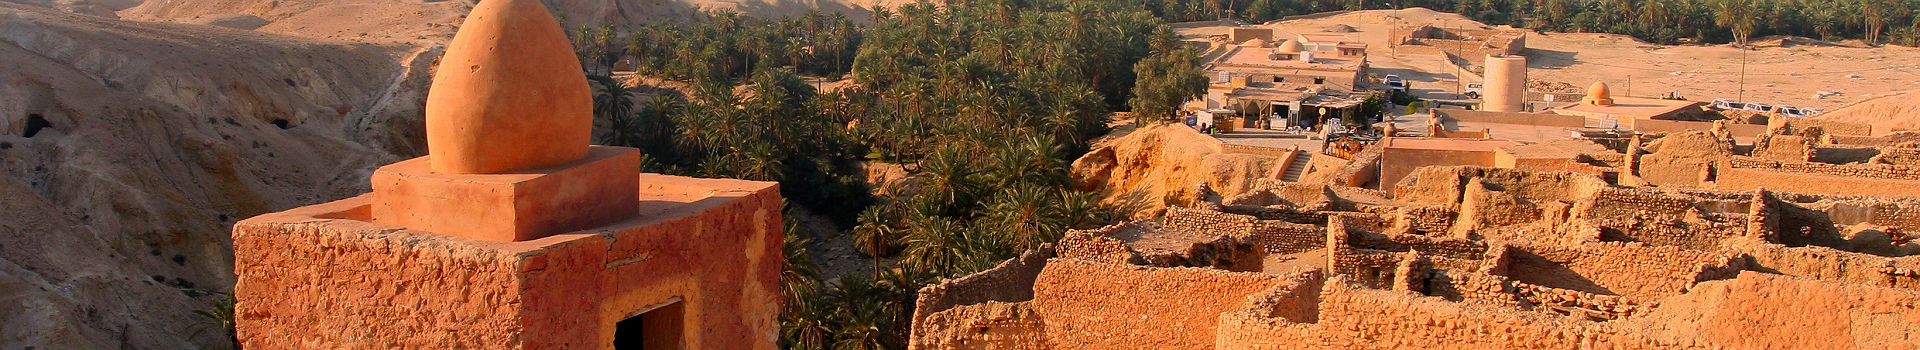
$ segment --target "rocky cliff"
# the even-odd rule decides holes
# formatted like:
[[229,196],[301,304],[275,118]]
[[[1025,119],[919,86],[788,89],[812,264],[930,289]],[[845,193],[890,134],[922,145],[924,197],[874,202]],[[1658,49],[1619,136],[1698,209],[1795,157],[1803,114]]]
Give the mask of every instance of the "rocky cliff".
[[1086,154],[1072,164],[1072,176],[1077,186],[1083,189],[1104,191],[1107,204],[1127,206],[1137,211],[1136,215],[1156,215],[1168,205],[1194,205],[1193,192],[1197,185],[1204,183],[1224,197],[1233,197],[1251,188],[1255,180],[1269,174],[1280,161],[1274,156],[1226,152],[1222,142],[1182,125],[1163,124],[1140,128],[1124,135],[1102,141]]
[[420,110],[436,49],[310,39],[198,25],[133,22],[0,1],[0,173],[0,282],[0,341],[0,348],[188,348],[224,343],[221,330],[192,334],[200,319],[192,310],[209,308],[232,283],[231,225],[240,218],[365,192],[371,168],[422,152]]

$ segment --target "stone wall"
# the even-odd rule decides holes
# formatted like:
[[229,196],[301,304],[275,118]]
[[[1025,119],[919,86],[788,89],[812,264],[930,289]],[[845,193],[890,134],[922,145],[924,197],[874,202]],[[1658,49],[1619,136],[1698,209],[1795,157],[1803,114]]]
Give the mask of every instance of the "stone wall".
[[1640,188],[1607,188],[1600,191],[1589,201],[1577,203],[1574,209],[1577,218],[1583,219],[1602,229],[1602,240],[1643,242],[1658,246],[1673,246],[1698,250],[1716,250],[1722,240],[1732,237],[1747,236],[1747,214],[1703,212],[1695,208],[1695,198],[1674,192]]
[[1811,127],[1819,127],[1825,134],[1855,136],[1874,136],[1882,132],[1877,133],[1873,126],[1869,124],[1836,121],[1807,118],[1771,118],[1768,126],[1777,128],[1784,127],[1784,133],[1797,133],[1804,129]]
[[1458,109],[1433,109],[1434,113],[1457,122],[1489,123],[1502,124],[1540,126],[1574,128],[1585,128],[1585,117],[1545,113],[1518,113],[1481,111]]
[[1731,169],[1723,170],[1717,180],[1717,188],[1733,190],[1748,190],[1764,187],[1772,190],[1821,194],[1888,195],[1920,196],[1920,166],[1913,166],[1878,164],[1831,164],[1811,162],[1783,162],[1753,157],[1732,157],[1727,163]]
[[926,329],[917,325],[931,315],[957,306],[977,304],[992,301],[1013,303],[1031,300],[1035,294],[1033,287],[1038,276],[1056,254],[1052,245],[1044,245],[1039,249],[1028,251],[993,268],[956,279],[945,280],[922,288],[917,293],[913,318],[915,329]]
[[1255,225],[1251,231],[1252,238],[1262,246],[1267,254],[1290,254],[1308,251],[1325,247],[1325,233],[1324,226],[1291,223],[1276,221],[1262,221]]
[[1874,160],[1876,162],[1885,164],[1898,165],[1913,167],[1920,167],[1920,148],[1882,148]]
[[1056,243],[1059,256],[1089,261],[1117,264],[1143,264],[1144,260],[1123,241],[1100,233],[1096,230],[1087,231],[1073,230],[1065,234],[1061,240]]
[[1654,300],[1681,293],[1698,281],[1729,278],[1744,266],[1743,261],[1732,256],[1668,247],[1652,247],[1638,243],[1602,242],[1570,247],[1550,245],[1517,244],[1515,254],[1509,256],[1512,276],[1523,282],[1550,287],[1582,291],[1604,295],[1619,295],[1641,300]]
[[[1234,153],[1260,155],[1274,157],[1283,160],[1293,156],[1296,151],[1295,149],[1287,148],[1266,147],[1227,143],[1222,145],[1222,151],[1226,153]],[[1278,168],[1285,168],[1284,162],[1282,162]]]
[[1046,349],[1046,337],[1044,322],[1033,309],[1031,302],[1010,303],[995,301],[989,301],[984,303],[959,306],[930,315],[916,323],[913,328],[915,332],[909,342],[909,349]]
[[658,306],[674,304],[681,314],[679,340],[686,348],[771,349],[776,346],[781,295],[781,200],[775,183],[636,174],[644,204],[639,216],[590,230],[518,242],[479,241],[382,225],[370,220],[371,194],[257,217],[235,224],[234,234],[237,275],[235,316],[240,340],[249,348],[595,348],[612,347],[618,323]]
[[1255,348],[1290,349],[1397,349],[1472,348],[1501,349],[1646,348],[1705,348],[1690,340],[1654,339],[1636,334],[1635,330],[1572,317],[1517,310],[1509,307],[1479,302],[1450,302],[1441,298],[1419,296],[1406,292],[1354,288],[1345,278],[1330,278],[1320,298],[1320,320],[1313,324],[1292,323],[1239,312],[1221,316],[1221,336],[1216,348],[1229,349]]
[[1044,320],[1048,344],[1053,348],[1070,349],[1153,348],[1168,349],[1208,348],[1216,341],[1215,326],[1220,314],[1245,307],[1248,296],[1270,290],[1287,282],[1279,276],[1256,273],[1240,273],[1201,268],[1161,268],[1097,263],[1068,259],[1054,259],[1041,273],[1033,286],[1035,311]]
[[1690,339],[1694,342],[1727,349],[1793,348],[1828,349],[1908,349],[1920,347],[1920,319],[1913,316],[1920,313],[1920,295],[1912,291],[1804,280],[1791,277],[1743,271],[1736,279],[1702,283],[1688,294],[1662,301],[1661,307],[1624,325],[1644,329],[1645,334]]
[[1920,268],[1920,256],[1890,258],[1861,253],[1848,252],[1825,247],[1790,247],[1778,244],[1755,244],[1742,249],[1752,270],[1826,281],[1875,286],[1920,290]]
[[[1626,120],[1630,123],[1629,127],[1633,130],[1644,133],[1671,133],[1691,131],[1712,131],[1715,127],[1713,122],[1684,121],[1672,120],[1644,119],[1633,118]],[[1767,132],[1767,125],[1727,123],[1725,128],[1733,137],[1753,137]]]

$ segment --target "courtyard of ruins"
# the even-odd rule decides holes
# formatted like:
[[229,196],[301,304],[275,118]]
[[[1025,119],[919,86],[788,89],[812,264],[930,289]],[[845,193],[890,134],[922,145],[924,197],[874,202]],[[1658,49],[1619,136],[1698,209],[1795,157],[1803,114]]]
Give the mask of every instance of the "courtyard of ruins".
[[[1894,348],[1912,345],[1912,327],[1920,322],[1920,247],[1910,235],[1920,229],[1920,133],[1903,132],[1872,136],[1822,134],[1820,126],[1780,121],[1741,144],[1726,130],[1597,136],[1538,143],[1408,137],[1403,141],[1501,142],[1495,147],[1411,146],[1382,142],[1347,160],[1316,154],[1308,175],[1296,182],[1260,177],[1239,183],[1220,163],[1249,162],[1282,167],[1293,155],[1267,156],[1217,143],[1198,160],[1174,160],[1181,152],[1139,146],[1142,139],[1179,139],[1192,130],[1177,126],[1146,128],[1091,153],[1075,170],[1104,185],[1141,186],[1123,177],[1158,171],[1132,161],[1202,169],[1198,182],[1156,197],[1173,204],[1142,220],[1079,232],[989,270],[922,289],[913,319],[916,348],[1429,348],[1452,345],[1473,348]],[[1414,167],[1391,160],[1399,152],[1424,158],[1487,159],[1488,164]],[[1397,182],[1377,178],[1400,171]]]

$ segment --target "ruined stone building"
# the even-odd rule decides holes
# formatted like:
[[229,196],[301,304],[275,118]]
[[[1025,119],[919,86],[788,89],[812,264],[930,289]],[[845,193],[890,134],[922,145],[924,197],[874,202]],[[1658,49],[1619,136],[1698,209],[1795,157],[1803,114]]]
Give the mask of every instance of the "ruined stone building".
[[[1249,189],[1217,194],[1204,183],[1183,198],[1192,200],[1145,220],[1069,233],[1060,241],[982,272],[923,288],[912,319],[914,348],[1110,349],[1491,348],[1912,348],[1920,345],[1920,244],[1911,241],[1920,224],[1920,133],[1870,134],[1847,125],[1795,120],[1779,122],[1741,143],[1726,129],[1641,134],[1599,133],[1547,142],[1388,139],[1339,166],[1318,170],[1303,183],[1260,178]],[[1443,159],[1466,164],[1406,164],[1409,159]]]
[[558,24],[539,1],[530,0],[488,0],[474,7],[443,57],[425,110],[429,155],[380,167],[371,177],[373,193],[249,218],[234,226],[236,339],[247,348],[432,348],[437,349],[604,348],[773,349],[777,341],[782,256],[780,201],[775,183],[641,174],[638,149],[587,145],[592,110],[588,86]]
[[1387,44],[1398,54],[1442,54],[1454,56],[1459,59],[1475,58],[1492,55],[1521,55],[1526,49],[1526,31],[1517,29],[1444,28],[1426,24],[1399,26],[1389,30]]

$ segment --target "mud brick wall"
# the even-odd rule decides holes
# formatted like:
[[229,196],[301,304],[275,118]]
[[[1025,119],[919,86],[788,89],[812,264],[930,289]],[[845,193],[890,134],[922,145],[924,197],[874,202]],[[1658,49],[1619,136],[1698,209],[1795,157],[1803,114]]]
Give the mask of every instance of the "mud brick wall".
[[1057,259],[1047,265],[1035,281],[1033,305],[1045,324],[1048,344],[1056,349],[1103,349],[1126,348],[1159,349],[1190,349],[1211,347],[1215,342],[1215,324],[1222,313],[1245,308],[1248,296],[1272,289],[1287,282],[1279,276],[1255,273],[1240,273],[1201,268],[1162,268],[1094,263],[1070,259]]
[[1030,302],[1009,303],[993,301],[959,306],[930,315],[913,326],[914,332],[909,342],[909,348],[916,349],[1043,349],[1047,343],[1043,321],[1033,309]]
[[[1586,244],[1576,247],[1522,244],[1513,246],[1520,250],[1509,259],[1526,259],[1539,258],[1555,264],[1615,294],[1642,300],[1653,300],[1681,293],[1696,282],[1705,280],[1729,278],[1744,265],[1732,256],[1671,247],[1647,246],[1635,243],[1604,242]],[[1515,269],[1529,266],[1515,261]],[[1515,270],[1515,274],[1528,273]]]
[[1748,265],[1751,270],[1825,281],[1920,290],[1920,280],[1912,273],[1920,264],[1919,257],[1887,258],[1868,254],[1843,251],[1825,247],[1792,247],[1776,244],[1755,244],[1742,249],[1748,257]]
[[1254,344],[1273,348],[1426,349],[1449,348],[1494,349],[1657,348],[1705,348],[1688,340],[1652,339],[1615,325],[1544,313],[1524,311],[1494,304],[1449,302],[1441,298],[1417,296],[1410,293],[1354,288],[1341,279],[1330,279],[1321,297],[1321,317],[1317,324],[1260,323],[1237,317],[1223,317],[1221,323],[1249,336],[1222,338],[1221,348],[1244,348]]
[[982,303],[987,301],[1018,302],[1033,300],[1035,279],[1056,253],[1052,245],[1044,245],[1039,249],[1029,251],[1016,258],[1005,261],[993,268],[956,279],[945,280],[918,290],[912,322],[918,324],[931,314],[947,310],[956,306]]
[[1784,162],[1752,157],[1736,157],[1729,158],[1728,163],[1732,168],[1745,169],[1757,169],[1809,174],[1837,176],[1899,180],[1920,180],[1920,167],[1899,165],[1875,164],[1831,164],[1812,162]]
[[1320,226],[1276,221],[1263,221],[1255,224],[1251,233],[1254,240],[1269,254],[1291,254],[1324,248],[1326,243],[1324,226]]

